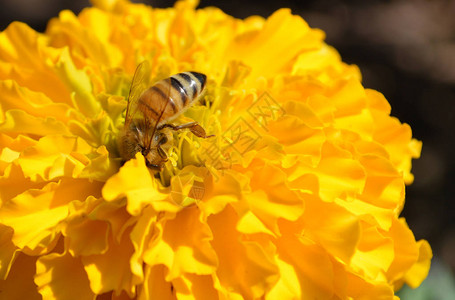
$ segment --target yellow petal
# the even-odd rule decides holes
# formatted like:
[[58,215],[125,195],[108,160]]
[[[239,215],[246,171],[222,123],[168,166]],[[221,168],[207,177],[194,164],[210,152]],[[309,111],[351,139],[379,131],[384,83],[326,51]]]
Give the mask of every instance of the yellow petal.
[[411,159],[420,157],[422,143],[412,138],[411,128],[406,124],[401,124],[398,119],[383,114],[377,113],[374,114],[376,126],[376,130],[373,136],[374,140],[375,140],[383,145],[389,154],[391,162],[395,165],[397,169],[403,173],[404,181],[408,184],[412,183],[413,178],[410,172],[411,166]]
[[364,278],[364,277],[351,272],[347,272],[347,294],[354,299],[361,299],[365,300],[372,299],[395,299],[394,296],[393,290],[390,285],[384,282],[377,282]]
[[72,218],[67,218],[67,224],[62,233],[68,238],[68,250],[71,255],[76,257],[81,255],[86,256],[105,252],[108,247],[108,222],[97,220],[92,220],[83,215],[79,215]]
[[403,180],[401,175],[391,163],[386,159],[368,155],[366,155],[360,158],[360,161],[364,167],[367,174],[367,178],[362,199],[367,202],[372,203],[376,206],[384,208],[388,208],[395,211],[402,207],[404,199],[405,189]]
[[58,121],[53,117],[37,117],[30,115],[25,112],[21,110],[12,109],[5,113],[5,118],[4,122],[0,124],[0,132],[4,132],[10,134],[31,134],[41,136],[56,134],[69,134],[69,132],[65,125],[62,122]]
[[355,115],[362,111],[366,106],[366,94],[363,88],[360,83],[357,79],[352,78],[344,82],[342,80],[334,90],[333,95],[331,95],[331,100],[336,108],[335,113],[335,117],[338,118],[345,117],[351,115]]
[[56,65],[56,70],[60,76],[61,80],[73,91],[72,96],[74,106],[85,115],[89,117],[93,117],[100,112],[100,104],[96,100],[92,93],[92,87],[90,79],[85,72],[77,69],[70,57],[68,51],[64,49]]
[[[390,236],[393,241],[393,245],[395,254],[393,261],[387,272],[388,278],[395,279],[402,277],[419,259],[419,248],[412,232],[408,227],[405,221],[401,218],[393,222],[389,232]],[[423,261],[429,260],[429,253],[424,251],[429,249],[422,248],[422,257]],[[416,280],[420,277],[417,275],[414,279]]]
[[277,225],[278,219],[283,218],[287,220],[296,220],[302,215],[304,208],[304,201],[296,191],[291,191],[287,185],[285,173],[277,167],[270,165],[266,165],[258,168],[252,177],[250,184],[254,192],[245,194],[244,197],[247,201],[249,208],[266,226],[266,227],[278,235],[279,231]]
[[[319,185],[319,196],[325,201],[332,201],[338,197],[345,197],[348,195],[360,194],[364,187],[365,181],[365,170],[357,160],[350,158],[344,158],[345,154],[339,154],[337,150],[329,143],[325,143],[322,152],[322,158],[316,168],[312,168],[304,164],[299,165],[290,176],[292,180],[308,174],[313,174],[317,177]],[[338,166],[335,168],[332,166]]]
[[0,211],[0,219],[2,223],[14,229],[13,242],[20,248],[27,247],[29,251],[36,252],[46,251],[46,247],[52,247],[59,235],[60,229],[58,224],[68,216],[68,203],[75,199],[84,200],[89,194],[97,194],[92,189],[96,190],[96,186],[84,180],[75,181],[67,180],[56,183],[52,182],[46,185],[41,189],[31,189],[19,195],[13,199],[5,203]]
[[298,154],[302,156],[305,156],[311,159],[311,163],[317,164],[320,158],[322,145],[326,138],[322,130],[315,128],[311,128],[296,116],[286,115],[277,122],[272,122],[269,127],[270,133],[274,136],[278,137],[278,141],[284,146],[284,151],[288,154]]
[[56,61],[61,49],[52,48],[47,46],[47,37],[36,32],[27,25],[19,22],[14,22],[9,25],[7,29],[0,34],[0,79],[11,79],[15,81],[20,85],[34,91],[43,93],[51,99],[57,102],[61,102],[71,104],[70,93],[68,89],[62,82],[56,73],[52,62]]
[[212,214],[216,214],[222,211],[228,203],[235,202],[240,198],[241,198],[242,192],[245,188],[245,184],[248,179],[243,175],[228,169],[221,177],[217,178],[211,174],[204,178],[204,198],[198,205],[207,217]]
[[134,275],[142,281],[144,279],[144,275],[143,264],[144,260],[143,253],[147,250],[149,241],[155,229],[154,225],[156,221],[157,217],[157,213],[151,206],[146,208],[145,208],[131,232],[131,240],[133,244],[135,250],[132,256],[131,261],[131,269]]
[[[294,268],[295,272],[295,276],[298,281],[298,287],[300,291],[302,299],[330,299],[334,293],[334,273],[332,263],[327,253],[319,246],[307,241],[303,241],[293,234],[289,234],[285,231],[289,229],[282,227],[283,236],[277,242],[277,251],[279,258]],[[296,280],[285,276],[285,280]],[[289,292],[296,293],[290,289]]]
[[305,197],[305,211],[302,219],[304,223],[305,234],[309,235],[322,245],[327,251],[345,263],[349,263],[355,251],[360,238],[361,229],[359,219],[354,215],[350,213],[346,210],[332,203],[326,203],[314,197]]
[[406,274],[404,278],[407,284],[412,288],[417,288],[423,281],[427,276],[430,269],[431,261],[433,254],[430,246],[426,240],[417,241],[417,245],[419,249],[419,255],[418,259],[415,263],[409,270]]
[[[240,58],[248,65],[252,67],[252,77],[261,76],[267,76],[278,73],[288,66],[290,62],[298,54],[305,50],[314,48],[320,46],[321,40],[323,36],[322,32],[315,30],[311,30],[305,22],[299,17],[291,15],[290,9],[281,9],[270,16],[264,24],[261,30],[246,32],[242,35],[238,36],[234,41],[226,50],[227,59]],[[290,31],[295,33],[292,35],[287,34]],[[270,64],[271,60],[275,63]]]
[[36,265],[35,283],[37,284],[39,293],[43,296],[44,299],[93,299],[95,295],[91,291],[88,279],[80,259],[75,258],[68,254],[60,254],[54,253],[38,258]]
[[240,218],[238,223],[237,226],[237,230],[240,232],[247,234],[261,233],[265,233],[270,235],[272,236],[276,236],[273,231],[269,230],[253,212],[249,211],[248,211]]
[[153,266],[145,265],[145,281],[143,287],[140,292],[138,299],[143,300],[154,299],[152,298],[167,300],[173,300],[177,299],[174,293],[174,289],[172,283],[165,280],[166,267],[162,265],[157,265]]
[[7,202],[7,201],[24,192],[31,188],[39,188],[43,186],[40,184],[32,183],[30,180],[25,178],[23,173],[20,167],[14,164],[9,164],[4,171],[3,176],[0,176],[0,197],[1,203]]
[[391,110],[391,106],[385,98],[383,94],[377,91],[369,89],[365,89],[368,105],[371,109],[382,111],[387,114],[390,114]]
[[352,213],[356,215],[360,219],[368,223],[379,227],[385,230],[389,230],[392,224],[392,218],[396,217],[396,213],[392,210],[388,208],[382,208],[363,200],[357,199],[354,197],[348,197],[347,200],[336,199],[335,202],[340,206],[345,208]]
[[119,167],[119,163],[110,157],[110,154],[107,150],[105,146],[101,146],[95,150],[97,151],[89,156],[90,160],[88,164],[84,168],[81,172],[80,177],[85,178],[92,180],[103,181],[107,181],[110,177],[116,173]]
[[0,225],[0,280],[4,280],[7,277],[14,259],[17,254],[15,245],[12,243],[13,230],[10,228],[1,224]]
[[69,40],[73,43],[71,48],[74,52],[74,56],[78,55],[82,56],[89,62],[96,62],[105,66],[114,66],[118,65],[122,57],[122,53],[116,48],[109,44],[110,39],[112,36],[112,31],[115,27],[113,21],[121,22],[117,19],[112,19],[110,15],[103,12],[97,9],[85,10],[78,17],[72,12],[68,10],[62,11],[58,18],[52,19],[45,32],[51,37],[51,43],[56,46],[60,46]]
[[323,44],[321,47],[307,51],[299,55],[297,60],[293,66],[292,74],[309,74],[314,73],[315,77],[323,71],[328,68],[333,68],[339,65],[340,57],[339,53],[333,48],[327,45]]
[[215,271],[217,262],[215,251],[211,247],[210,241],[212,237],[209,227],[200,220],[200,211],[194,206],[183,209],[177,214],[174,219],[167,220],[163,220],[157,224],[158,236],[150,242],[149,248],[144,252],[144,260],[148,265],[164,264],[169,270],[165,280],[170,281],[182,275],[182,273],[209,274]]
[[40,139],[36,145],[25,150],[17,161],[21,167],[25,175],[35,181],[41,179],[49,180],[64,176],[71,177],[78,177],[88,161],[84,154],[88,154],[92,148],[83,140],[79,138],[60,135],[50,135]]
[[118,243],[110,237],[109,242],[109,248],[105,253],[81,257],[81,260],[89,279],[91,290],[96,294],[101,294],[113,290],[118,296],[123,291],[127,293],[130,297],[134,296],[136,292],[135,283],[137,280],[131,271],[130,264],[130,259],[134,251],[133,246],[129,238],[129,230],[122,235],[122,240]]
[[41,295],[37,292],[37,287],[34,282],[35,271],[35,267],[37,258],[20,253],[16,258],[13,264],[10,272],[5,280],[0,280],[0,287],[1,295],[2,299],[24,299],[37,300],[42,299]]
[[368,109],[364,109],[358,113],[358,114],[340,117],[335,119],[334,126],[340,129],[352,131],[366,139],[370,139],[374,129],[375,129],[375,125],[370,113]]
[[390,267],[394,259],[395,254],[393,246],[393,239],[382,233],[377,228],[364,225],[361,232],[361,238],[358,245],[358,249],[352,259],[351,264],[355,269],[365,273],[367,279],[376,279],[382,276]]
[[[7,111],[11,109],[16,109],[24,111],[26,113],[34,116],[43,118],[51,116],[60,121],[65,122],[72,118],[77,117],[77,112],[64,103],[53,103],[50,98],[41,93],[35,92],[24,87],[20,87],[16,82],[9,80],[0,82],[0,92],[2,95],[2,100],[0,106],[2,111]],[[1,115],[0,117],[0,121],[3,121]]]
[[123,2],[123,0],[93,0],[89,1],[91,2],[93,6],[99,8],[103,10],[109,11],[113,9],[117,4]]
[[300,287],[299,279],[297,273],[297,271],[292,264],[285,261],[279,258],[276,258],[278,268],[279,266],[280,277],[277,283],[273,287],[267,294],[265,298],[267,300],[294,299],[302,299],[302,291]]
[[272,257],[270,257],[258,243],[253,241],[246,241],[240,242],[240,233],[235,230],[235,225],[238,219],[234,210],[228,206],[221,213],[209,216],[208,223],[213,233],[213,238],[212,245],[218,257],[218,266],[216,274],[223,288],[227,291],[240,294],[247,298],[259,298],[264,295],[267,290],[277,281],[278,271]]
[[178,299],[186,300],[209,299],[219,299],[218,293],[214,287],[214,283],[211,275],[199,275],[188,273],[182,276],[181,278],[185,286],[184,288],[180,287],[183,285],[178,282],[174,282],[174,286],[176,293]]
[[[134,159],[127,161],[120,171],[109,179],[104,186],[102,192],[104,198],[108,201],[113,201],[122,197],[122,196],[126,196],[128,200],[127,209],[130,214],[134,215],[138,215],[145,206],[165,200],[168,196],[162,193],[158,189],[158,185],[155,179],[150,175],[150,171],[145,165],[145,159],[139,152]],[[166,206],[170,209],[179,209],[175,204],[170,203]]]
[[[108,223],[113,236],[116,242],[120,243],[125,231],[133,224],[136,222],[136,218],[132,218],[125,207],[125,203],[116,203],[106,202],[102,200],[89,212],[88,216],[90,219],[104,221]],[[86,200],[86,202],[91,198],[91,197]],[[81,213],[84,215],[84,212]]]

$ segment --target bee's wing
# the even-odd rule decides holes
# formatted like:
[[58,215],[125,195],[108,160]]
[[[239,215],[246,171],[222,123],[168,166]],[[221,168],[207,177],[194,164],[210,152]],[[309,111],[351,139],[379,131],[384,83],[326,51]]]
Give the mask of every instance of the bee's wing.
[[148,87],[150,83],[151,66],[149,61],[146,60],[139,64],[137,67],[131,84],[129,93],[125,119],[125,128],[129,127],[131,122],[135,117],[137,113],[139,113],[137,104],[139,99],[142,94]]
[[[162,80],[155,85],[160,91],[160,92],[154,95],[158,98],[154,99],[155,103],[159,106],[158,113],[158,117],[154,120],[153,124],[153,128],[150,128],[150,130],[147,130],[147,136],[148,146],[150,147],[154,136],[158,127],[161,125],[160,122],[163,121],[163,116],[166,110],[169,103],[170,103],[169,98],[170,98],[172,85],[171,84],[171,77]],[[152,122],[145,122],[148,124],[152,124]]]

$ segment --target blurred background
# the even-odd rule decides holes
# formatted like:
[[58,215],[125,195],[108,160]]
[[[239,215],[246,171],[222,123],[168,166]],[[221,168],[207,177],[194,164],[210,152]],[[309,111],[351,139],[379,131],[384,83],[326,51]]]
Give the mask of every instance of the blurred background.
[[[198,7],[216,6],[234,17],[243,18],[253,15],[267,17],[280,7],[290,7],[294,14],[300,15],[313,27],[319,28],[326,32],[326,42],[337,49],[345,62],[358,65],[362,71],[364,87],[375,89],[383,93],[392,106],[392,115],[411,126],[415,138],[423,141],[422,157],[413,162],[414,183],[407,188],[406,203],[403,214],[417,239],[427,239],[433,248],[434,254],[430,275],[418,290],[403,288],[398,295],[403,299],[455,299],[455,284],[452,276],[455,270],[455,82],[455,0],[402,0],[390,1],[368,0],[347,1],[331,0],[309,1],[287,0],[276,1],[266,0],[202,1]],[[49,19],[58,15],[60,10],[69,9],[76,13],[90,5],[89,0],[0,0],[0,30],[4,30],[11,21],[24,21],[37,31],[43,32]],[[175,1],[164,0],[138,1],[157,7],[170,7]]]

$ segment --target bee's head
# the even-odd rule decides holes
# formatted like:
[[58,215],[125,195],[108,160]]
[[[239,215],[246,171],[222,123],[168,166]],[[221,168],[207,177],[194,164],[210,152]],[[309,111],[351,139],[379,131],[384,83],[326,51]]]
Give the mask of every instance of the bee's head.
[[162,157],[162,150],[161,150],[157,147],[152,147],[148,149],[146,148],[141,147],[141,152],[145,159],[147,167],[155,171],[160,171],[164,168],[164,164],[167,160],[167,156]]
[[[168,159],[167,153],[172,145],[172,134],[166,131],[159,130],[153,135],[152,139],[148,145],[143,139],[139,139],[137,144],[138,148],[137,152],[141,152],[145,159],[147,167],[155,171],[163,171],[164,165]],[[144,142],[146,143],[144,146]]]

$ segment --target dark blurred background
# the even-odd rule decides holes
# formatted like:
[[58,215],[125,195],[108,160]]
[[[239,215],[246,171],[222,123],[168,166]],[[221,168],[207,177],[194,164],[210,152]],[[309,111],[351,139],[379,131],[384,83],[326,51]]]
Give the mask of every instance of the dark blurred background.
[[[417,291],[402,290],[400,296],[407,299],[451,299],[455,292],[454,282],[450,275],[455,269],[455,158],[455,1],[444,0],[350,1],[326,0],[299,1],[295,0],[235,1],[201,1],[199,7],[216,6],[234,17],[243,18],[253,15],[268,16],[281,7],[290,7],[294,14],[300,15],[313,27],[320,28],[326,32],[326,42],[337,49],[345,62],[358,65],[362,71],[364,87],[375,89],[383,93],[392,106],[392,114],[412,127],[414,137],[423,141],[422,157],[413,162],[414,183],[407,188],[406,203],[403,214],[417,239],[425,239],[430,242],[435,256],[429,277]],[[90,5],[88,0],[77,1],[65,0],[0,0],[0,29],[4,30],[9,23],[15,20],[26,22],[37,31],[44,31],[48,20],[57,15],[60,10],[69,9],[77,13],[83,8]],[[143,2],[156,7],[170,7],[175,1],[151,0]]]

